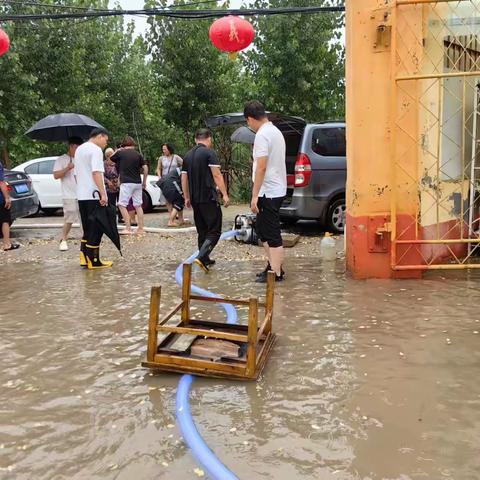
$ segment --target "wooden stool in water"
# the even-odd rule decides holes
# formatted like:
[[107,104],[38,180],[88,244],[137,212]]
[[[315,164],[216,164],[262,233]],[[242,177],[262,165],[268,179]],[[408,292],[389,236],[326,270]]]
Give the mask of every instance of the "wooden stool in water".
[[[176,306],[159,322],[159,314],[161,287],[152,287],[151,293],[148,335],[147,360],[142,362],[142,366],[159,370],[213,377],[224,377],[232,379],[256,379],[264,367],[275,341],[276,337],[272,330],[275,276],[271,271],[268,275],[265,303],[260,303],[256,297],[245,300],[237,300],[228,298],[191,295],[191,264],[184,264],[183,269],[182,301]],[[248,325],[229,324],[203,320],[190,319],[190,306],[192,300],[197,301],[229,304],[248,307]],[[264,310],[264,317],[259,325],[259,306]],[[180,320],[174,324],[172,320],[180,311]]]

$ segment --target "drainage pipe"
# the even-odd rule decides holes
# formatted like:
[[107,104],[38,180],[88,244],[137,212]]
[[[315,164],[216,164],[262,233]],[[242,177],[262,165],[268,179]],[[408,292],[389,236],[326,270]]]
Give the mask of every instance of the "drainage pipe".
[[[213,480],[239,480],[237,476],[232,472],[219,460],[208,446],[199,433],[191,414],[189,402],[190,390],[194,379],[192,375],[183,375],[178,386],[176,398],[176,412],[177,420],[186,443],[190,448],[194,456],[199,463],[207,472]],[[237,312],[233,305],[220,303],[227,315],[227,323],[236,323],[238,319]],[[217,295],[193,285],[192,286],[192,291],[199,295],[212,297]],[[176,268],[175,278],[178,284],[182,286],[183,274],[183,263]],[[221,235],[221,241],[240,234],[240,231],[229,231]],[[186,260],[185,263],[192,263],[199,252],[196,252]]]
[[[10,228],[17,230],[40,229],[63,229],[63,224],[48,223],[44,224],[40,223],[34,224],[15,224]],[[178,228],[166,228],[146,227],[144,228],[145,232],[150,233],[187,233],[197,231],[193,225],[192,227]],[[80,224],[73,224],[72,227],[75,228],[80,228]],[[123,226],[118,226],[118,231],[120,231],[126,228]]]

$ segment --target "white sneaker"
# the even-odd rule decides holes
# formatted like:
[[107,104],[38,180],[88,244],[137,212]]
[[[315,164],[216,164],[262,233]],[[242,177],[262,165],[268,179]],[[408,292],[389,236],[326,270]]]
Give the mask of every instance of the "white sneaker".
[[62,251],[67,251],[68,249],[68,245],[66,241],[64,240],[63,239],[60,243],[59,250]]

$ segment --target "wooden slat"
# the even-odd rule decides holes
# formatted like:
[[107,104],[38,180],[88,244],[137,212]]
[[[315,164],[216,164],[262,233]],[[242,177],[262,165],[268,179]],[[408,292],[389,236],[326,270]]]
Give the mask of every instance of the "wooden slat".
[[157,329],[158,332],[167,332],[200,336],[222,339],[237,342],[242,342],[246,343],[248,339],[247,335],[243,335],[230,333],[204,329],[196,328],[177,327],[173,326],[166,325],[164,326],[158,326]]
[[242,373],[244,370],[244,363],[237,363],[237,365],[223,362],[213,362],[206,360],[172,355],[156,354],[154,360],[154,362],[158,364],[175,365],[183,367],[188,371],[188,367],[199,368],[212,371],[213,370],[228,372],[236,374]]
[[[251,303],[250,302],[249,300],[238,300],[229,298],[215,297],[207,297],[195,295],[190,295],[190,299],[200,301],[219,303],[223,303],[237,305],[243,305],[247,306]],[[265,306],[265,304],[263,303],[259,303],[259,306]]]
[[202,320],[196,319],[189,319],[189,324],[196,326],[203,326],[206,328],[212,328],[215,330],[219,329],[222,330],[238,330],[246,333],[248,330],[248,325],[222,323],[208,320],[200,319]]
[[267,334],[270,332],[266,331],[268,325],[271,325],[271,320],[272,312],[269,312],[266,316],[264,320],[257,333],[257,344],[261,341],[264,334],[269,335]]
[[251,298],[250,301],[249,311],[248,332],[247,360],[246,371],[246,376],[253,376],[255,372],[256,360],[256,354],[258,313],[258,298]]
[[183,374],[188,373],[203,377],[225,379],[237,381],[247,381],[254,380],[255,376],[251,378],[244,375],[244,367],[237,372],[224,372],[220,370],[212,370],[201,367],[191,366],[186,367],[184,366],[158,364],[150,362],[142,362],[142,366],[148,368],[163,372]]
[[261,348],[260,352],[258,353],[256,370],[255,375],[256,379],[260,373],[263,369],[265,365],[272,348],[276,341],[276,336],[274,333],[270,333],[267,337]]
[[157,345],[157,327],[159,315],[160,302],[161,294],[161,286],[155,286],[151,288],[150,306],[149,315],[148,333],[147,354],[147,360],[152,361],[156,353]]
[[174,316],[183,306],[183,300],[182,302],[173,308],[159,323],[159,325],[163,325],[164,324]]
[[191,345],[195,340],[197,337],[197,335],[178,335],[178,337],[169,345],[168,349],[181,352],[185,352]]
[[266,305],[265,306],[265,316],[269,318],[265,329],[265,333],[269,334],[272,330],[273,311],[274,303],[275,276],[275,272],[268,272],[267,277]]
[[[156,352],[157,354],[160,349],[163,349],[162,345],[166,343],[168,343],[168,339],[173,336],[175,335],[169,332],[167,332],[162,334],[157,334],[157,347]],[[180,317],[177,322],[171,323],[171,325],[176,326],[180,326],[182,323]]]
[[184,324],[188,324],[188,320],[190,316],[190,306],[191,284],[191,274],[192,268],[191,264],[184,264],[183,269],[182,298],[183,304],[181,317]]

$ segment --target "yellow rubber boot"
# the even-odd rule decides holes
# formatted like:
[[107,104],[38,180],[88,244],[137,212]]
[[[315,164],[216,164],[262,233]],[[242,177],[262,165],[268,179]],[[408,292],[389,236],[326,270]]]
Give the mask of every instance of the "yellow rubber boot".
[[86,251],[87,269],[98,269],[111,267],[114,263],[110,261],[104,261],[100,260],[99,255],[99,246],[94,246],[86,245]]

